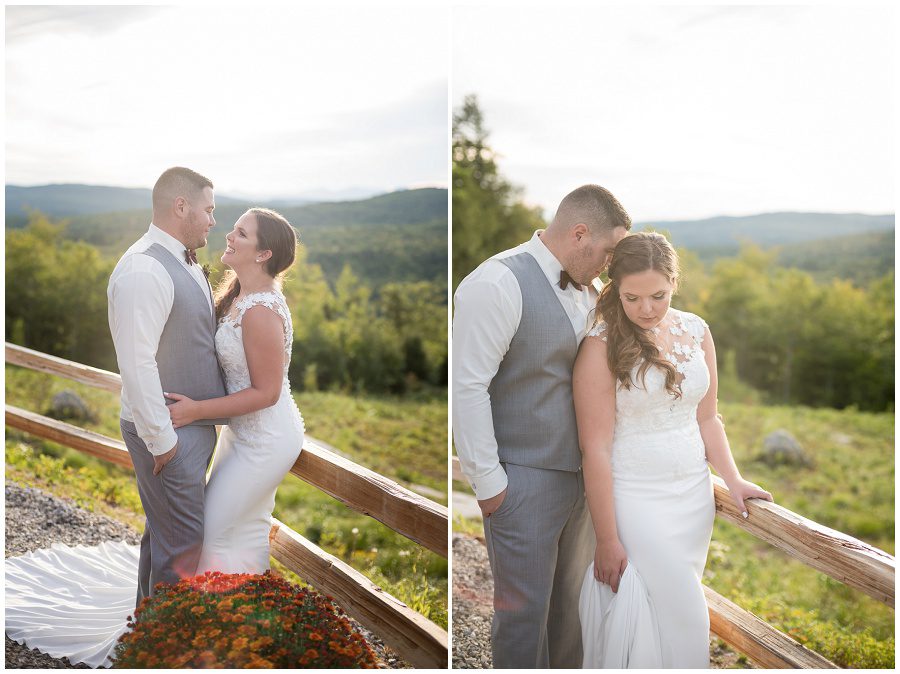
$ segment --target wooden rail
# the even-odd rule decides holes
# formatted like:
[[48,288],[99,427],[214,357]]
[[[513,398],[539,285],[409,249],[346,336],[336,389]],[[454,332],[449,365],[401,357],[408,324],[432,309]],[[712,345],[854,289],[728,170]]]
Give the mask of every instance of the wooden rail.
[[[406,660],[417,667],[445,669],[448,665],[448,633],[384,591],[356,570],[316,546],[283,523],[274,520],[270,538],[272,555],[321,590],[335,597],[347,611],[363,625],[377,634]],[[448,513],[446,508],[408,490],[396,483],[324,448],[312,438],[306,437],[303,450],[291,472],[358,511],[371,516],[414,541],[446,557]],[[124,467],[132,467],[131,458],[122,441],[7,404],[6,425],[78,450]],[[9,363],[70,379],[115,393],[121,390],[121,378],[114,373],[86,366],[6,343],[6,358]]]
[[[809,566],[867,594],[893,608],[894,600],[895,558],[889,554],[850,536],[817,523],[776,504],[752,498],[745,503],[749,518],[742,517],[722,479],[712,475],[717,515],[778,548]],[[711,630],[726,642],[764,667],[777,668],[836,668],[834,664],[712,590],[704,586],[710,613]],[[458,457],[452,458],[452,476],[454,480],[465,481]]]
[[71,361],[6,342],[5,347],[5,357],[6,363],[20,366],[29,369],[59,376],[118,394],[121,390],[121,378],[118,374],[96,368]]
[[[313,438],[307,436],[301,454],[291,470],[294,475],[327,493],[351,508],[375,519],[417,543],[446,558],[448,554],[447,537],[449,515],[447,508],[411,491],[388,479],[324,448]],[[63,377],[118,394],[121,389],[121,379],[118,374],[72,362],[6,342],[6,362],[12,364]],[[115,458],[101,457],[117,462]]]
[[776,504],[752,498],[746,502],[748,518],[742,517],[721,478],[713,476],[717,515],[800,560],[805,564],[894,608],[895,558],[887,553],[850,536],[817,523]]

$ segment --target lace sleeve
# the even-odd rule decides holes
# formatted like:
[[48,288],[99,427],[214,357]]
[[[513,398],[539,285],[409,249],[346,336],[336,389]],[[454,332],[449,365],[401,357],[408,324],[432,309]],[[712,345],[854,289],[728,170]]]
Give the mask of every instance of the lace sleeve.
[[285,343],[286,348],[289,348],[292,342],[292,324],[290,314],[283,297],[279,294],[272,292],[264,292],[262,293],[254,293],[246,296],[236,304],[237,316],[235,320],[235,325],[239,327],[244,314],[253,306],[264,306],[278,315],[281,319],[284,331]]
[[607,341],[607,337],[605,333],[607,329],[607,325],[605,321],[599,321],[589,330],[586,336],[589,337],[600,337],[601,340],[605,342]]
[[685,316],[687,319],[686,324],[692,336],[696,339],[698,343],[702,343],[704,339],[706,329],[708,328],[708,325],[703,318],[695,314],[686,313]]

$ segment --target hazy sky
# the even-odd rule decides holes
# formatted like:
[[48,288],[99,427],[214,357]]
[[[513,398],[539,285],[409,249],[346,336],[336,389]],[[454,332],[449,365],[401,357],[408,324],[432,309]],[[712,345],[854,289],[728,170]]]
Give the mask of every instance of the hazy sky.
[[427,185],[448,185],[448,7],[329,7],[323,3],[312,7],[72,7],[6,7],[6,182],[25,185],[70,182],[150,188],[163,168],[183,164],[210,176],[219,192],[261,196],[325,193],[359,187],[376,191]]
[[454,7],[452,105],[459,106],[465,93],[477,94],[503,175],[525,189],[525,199],[552,212],[566,192],[588,181],[609,187],[636,220],[689,218],[786,210],[883,213],[894,212],[894,113],[892,109],[895,26],[891,10],[883,7],[674,7],[549,7]]

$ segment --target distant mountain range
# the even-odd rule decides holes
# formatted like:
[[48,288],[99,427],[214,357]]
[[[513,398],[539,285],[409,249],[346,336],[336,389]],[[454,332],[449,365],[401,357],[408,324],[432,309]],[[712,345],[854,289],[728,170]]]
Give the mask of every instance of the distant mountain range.
[[[431,279],[446,275],[447,245],[447,189],[426,188],[399,191],[360,200],[308,203],[301,198],[258,202],[217,194],[216,217],[219,223],[204,254],[213,258],[224,244],[224,234],[245,209],[252,205],[270,206],[280,211],[299,229],[301,238],[309,247],[310,260],[321,264],[332,281],[346,261],[377,285],[390,280]],[[884,274],[894,267],[894,215],[779,212],[737,217],[725,216],[689,221],[657,221],[636,223],[634,231],[650,228],[669,233],[675,245],[693,250],[705,262],[734,255],[745,241],[765,247],[780,246],[779,263],[806,269],[825,278],[836,275],[861,281]],[[54,218],[68,218],[67,236],[96,245],[107,254],[118,255],[145,231],[150,219],[151,190],[87,185],[52,185],[33,187],[6,185],[6,227],[24,227],[29,207]]]
[[894,251],[895,219],[893,214],[878,215],[788,212],[779,212],[737,217],[725,216],[693,221],[658,221],[635,224],[636,231],[649,228],[669,234],[673,244],[695,252],[703,263],[709,264],[722,257],[731,257],[737,254],[742,244],[750,242],[763,248],[778,247],[777,262],[782,266],[799,268],[811,273],[822,282],[837,277],[863,286],[893,270],[895,263]]
[[[364,223],[385,223],[400,224],[446,217],[446,189],[434,188],[423,188],[412,190],[404,190],[357,200],[314,202],[301,198],[294,199],[282,198],[266,201],[232,197],[216,194],[217,219],[225,222],[232,213],[239,213],[251,206],[263,206],[279,209],[296,225],[313,225]],[[54,218],[73,218],[76,230],[82,216],[103,215],[113,213],[149,213],[151,209],[151,190],[143,188],[128,188],[71,184],[26,187],[6,185],[6,227],[22,226],[27,220],[29,210],[36,210]]]
[[[250,206],[275,207],[298,229],[301,241],[307,248],[309,261],[321,266],[328,280],[334,282],[347,263],[363,281],[376,289],[387,282],[428,280],[445,284],[447,275],[447,223],[448,195],[446,189],[424,188],[399,191],[355,201],[298,204],[279,200],[273,202],[245,201],[217,195],[216,226],[211,233],[208,246],[197,252],[201,260],[216,265],[225,245],[225,236],[239,216]],[[30,188],[7,186],[6,228],[24,227],[28,219],[26,206],[53,218],[68,220],[65,237],[95,245],[106,255],[117,256],[146,231],[152,217],[150,190],[78,185],[52,185]]]
[[[6,217],[18,222],[25,218],[29,209],[37,209],[52,217],[58,217],[134,210],[148,208],[151,201],[151,189],[74,184],[53,184],[38,186],[5,185]],[[216,194],[217,205],[240,204],[265,204],[269,208],[280,209],[315,203],[364,200],[379,195],[376,191],[364,188],[349,188],[341,190],[323,191],[293,197],[281,195],[265,199],[238,194]]]
[[746,216],[723,216],[693,221],[655,221],[636,224],[635,230],[650,228],[659,231],[667,231],[675,245],[695,250],[703,257],[728,254],[737,250],[742,242],[749,241],[764,247],[779,245],[807,243],[815,240],[875,232],[894,232],[894,214],[877,215],[791,212],[777,212]]
[[[60,217],[148,209],[151,202],[151,190],[146,188],[130,188],[76,184],[52,184],[39,186],[5,185],[6,212],[7,221],[18,222],[27,217],[28,210],[38,210],[52,217]],[[278,209],[322,202],[337,202],[372,197],[374,193],[358,188],[332,192],[321,198],[280,196],[266,200],[238,195],[216,195],[217,205],[240,204],[264,204],[269,207]]]

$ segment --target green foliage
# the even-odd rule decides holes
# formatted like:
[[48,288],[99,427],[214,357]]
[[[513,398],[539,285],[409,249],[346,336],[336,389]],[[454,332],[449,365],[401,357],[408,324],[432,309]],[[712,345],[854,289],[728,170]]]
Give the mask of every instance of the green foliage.
[[294,316],[295,338],[289,375],[294,385],[305,390],[344,390],[398,393],[414,391],[426,386],[445,386],[447,381],[446,303],[442,285],[425,281],[386,284],[379,299],[373,299],[371,290],[360,281],[349,266],[345,266],[332,291],[317,266],[301,263],[285,284],[284,291]]
[[706,288],[685,307],[703,316],[709,324],[716,344],[720,367],[725,353],[733,351],[738,378],[766,393],[772,401],[839,407],[854,405],[867,410],[883,410],[892,406],[894,391],[893,358],[894,331],[892,275],[872,284],[869,290],[856,287],[847,281],[836,279],[827,284],[819,284],[806,272],[776,266],[776,253],[747,245],[736,259],[720,259],[714,266]]
[[[292,311],[295,331],[290,377],[296,388],[315,390],[336,390],[398,394],[447,385],[446,242],[441,249],[440,264],[434,254],[429,258],[422,247],[404,248],[401,234],[388,228],[375,234],[381,245],[393,248],[391,255],[377,263],[391,265],[394,272],[379,273],[381,282],[395,277],[415,279],[385,282],[378,295],[346,263],[331,288],[321,267],[308,262],[306,248],[300,248],[298,259],[287,278],[284,291]],[[7,230],[6,303],[6,340],[78,362],[116,371],[117,367],[108,326],[106,288],[115,260],[102,257],[94,246],[65,239],[66,223],[55,224],[36,212],[26,229]],[[371,240],[361,232],[348,238],[348,248],[358,251],[360,259],[379,260],[374,250],[362,253]],[[437,224],[418,229],[423,240],[435,240]],[[435,280],[421,280],[419,266],[423,258]],[[222,275],[221,268],[210,278],[214,284]],[[446,239],[445,222],[441,227]]]
[[519,190],[502,178],[495,160],[495,155],[487,143],[488,134],[476,97],[470,94],[453,116],[452,166],[453,252],[453,288],[483,261],[498,252],[516,245],[530,238],[533,231],[545,226],[539,208],[530,208],[521,203]]
[[53,223],[40,213],[33,212],[26,228],[6,231],[5,310],[6,327],[5,339],[45,352],[99,367],[112,368],[115,364],[107,321],[105,286],[114,264],[111,260],[105,259],[90,245],[64,239],[66,222]]

